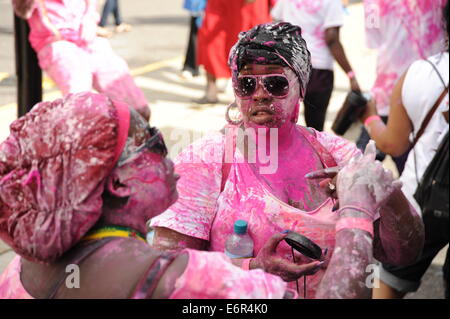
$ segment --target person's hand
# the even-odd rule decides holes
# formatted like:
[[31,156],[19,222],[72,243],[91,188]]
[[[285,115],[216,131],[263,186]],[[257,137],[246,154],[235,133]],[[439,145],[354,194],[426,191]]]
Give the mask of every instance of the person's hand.
[[337,199],[336,185],[337,175],[342,168],[338,166],[332,167],[311,172],[305,175],[305,178],[310,179],[323,179],[319,182],[319,186],[324,189],[328,196],[332,197]]
[[352,91],[361,92],[361,90],[358,82],[356,78],[357,77],[353,77],[349,79],[350,83],[350,87]]
[[18,16],[21,18],[26,20],[26,19],[30,18],[33,11],[34,10],[35,0],[13,0],[13,7],[16,14]]
[[359,118],[362,123],[370,116],[371,116],[379,114],[377,112],[376,103],[374,99],[370,99],[372,100],[369,100],[364,111],[360,117],[361,118]]
[[396,190],[401,188],[402,184],[399,180],[395,180],[391,171],[383,167],[380,161],[375,160],[376,154],[375,142],[372,139],[368,144],[362,157],[352,159],[349,164],[342,168],[338,174],[337,179],[337,191],[340,204],[340,207],[347,206],[355,206],[363,208],[367,211],[373,214],[369,217],[374,217],[379,207],[383,205],[390,195]]
[[300,265],[285,259],[278,255],[277,254],[276,249],[279,244],[288,234],[277,233],[270,238],[261,249],[256,257],[251,262],[251,269],[259,268],[264,270],[264,271],[278,276],[287,282],[293,281],[305,275],[314,275],[323,265],[325,261],[316,261],[306,264]]

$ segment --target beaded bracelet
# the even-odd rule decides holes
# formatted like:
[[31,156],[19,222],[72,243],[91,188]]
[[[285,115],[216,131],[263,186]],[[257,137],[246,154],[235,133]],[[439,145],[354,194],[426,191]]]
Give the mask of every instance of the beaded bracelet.
[[349,79],[353,79],[355,77],[355,73],[352,69],[352,71],[347,72],[347,75]]

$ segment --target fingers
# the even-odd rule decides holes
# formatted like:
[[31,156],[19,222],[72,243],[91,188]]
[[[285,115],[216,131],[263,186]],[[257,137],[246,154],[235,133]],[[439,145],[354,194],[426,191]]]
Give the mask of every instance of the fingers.
[[313,275],[319,271],[323,265],[324,265],[325,261],[321,261],[317,262],[318,261],[308,264],[302,265],[304,272],[303,270],[303,275]]
[[288,234],[289,233],[277,233],[273,235],[272,235],[262,248],[261,251],[265,252],[264,253],[264,254],[271,253],[275,253],[277,248],[279,244]]
[[314,171],[309,173],[305,175],[305,178],[310,179],[328,178],[332,178],[337,175],[341,167],[337,166],[335,167],[325,168],[325,169]]
[[363,158],[363,154],[359,153],[356,154],[356,155],[351,158],[347,165],[353,164],[358,162]]
[[364,154],[364,158],[368,160],[369,161],[374,161],[376,157],[376,149],[375,142],[372,140],[370,140],[365,149]]
[[392,184],[393,188],[397,190],[400,190],[402,188],[403,184],[400,180],[395,180]]
[[336,200],[335,204],[333,205],[332,210],[333,212],[338,210],[339,208],[339,200]]
[[329,196],[334,198],[337,199],[337,191],[336,193],[337,186],[336,188],[337,177],[336,177],[332,179],[331,178],[327,178],[319,182],[319,187],[325,190],[326,194]]
[[287,288],[283,297],[283,299],[297,299],[298,297],[298,295],[294,290]]
[[332,180],[331,178],[325,178],[325,179],[319,182],[319,187],[324,188],[329,188],[329,184],[333,181]]
[[315,261],[310,263],[301,265],[296,264],[291,262],[287,262],[283,264],[283,270],[280,271],[279,276],[284,280],[288,282],[296,280],[301,277],[305,275],[312,275],[318,272],[321,268],[325,261]]

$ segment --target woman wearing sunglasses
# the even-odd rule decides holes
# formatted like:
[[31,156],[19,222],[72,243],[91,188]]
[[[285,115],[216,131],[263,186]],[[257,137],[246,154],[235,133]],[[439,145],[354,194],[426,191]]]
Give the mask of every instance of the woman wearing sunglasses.
[[[177,199],[176,180],[172,162],[166,158],[167,150],[161,135],[156,128],[150,128],[142,117],[124,104],[115,102],[101,95],[90,93],[79,93],[51,102],[38,103],[32,111],[11,125],[11,135],[0,146],[0,238],[12,247],[18,255],[0,276],[0,298],[253,298],[275,298],[292,297],[296,295],[281,278],[259,270],[245,271],[236,266],[222,253],[185,249],[179,252],[169,253],[154,250],[145,241],[142,234],[146,232],[146,221],[164,211]],[[369,196],[372,200],[366,219],[371,220],[374,212],[396,187],[391,187],[392,175],[381,178],[371,151],[366,154],[366,160],[344,169],[340,174],[340,189]],[[368,263],[371,250],[363,250],[361,245],[342,245],[356,236],[371,244],[370,229],[354,229],[369,224],[363,222],[358,225],[343,216],[337,244],[362,253],[356,264],[364,268]],[[348,278],[347,273],[336,273],[339,258],[350,258],[349,250],[342,249],[342,253],[336,253],[329,270],[331,279],[321,286],[322,296],[327,297],[334,283],[333,277]],[[265,245],[259,254],[268,256],[288,234],[275,233]],[[320,261],[304,265],[294,265],[297,272],[304,274],[313,274],[322,266]],[[358,172],[376,176],[369,182],[351,184]],[[373,199],[369,188],[380,188],[379,196]]]
[[[155,231],[153,244],[159,249],[176,249],[187,247],[224,252],[226,238],[233,232],[233,223],[240,218],[248,222],[248,231],[254,242],[253,258],[234,262],[246,269],[259,268],[282,277],[295,290],[296,279],[305,274],[294,266],[310,263],[311,259],[296,253],[294,264],[291,249],[284,241],[270,251],[264,251],[263,246],[271,236],[284,230],[297,232],[309,238],[324,250],[328,248],[328,256],[333,257],[337,243],[336,230],[340,228],[338,220],[345,215],[360,217],[361,211],[371,206],[369,197],[348,190],[347,196],[339,196],[340,208],[336,210],[336,187],[325,172],[330,171],[336,175],[338,168],[345,167],[351,159],[361,156],[354,144],[336,136],[297,125],[300,103],[304,97],[311,69],[310,56],[299,27],[286,23],[260,25],[242,34],[231,51],[229,61],[232,73],[236,104],[230,106],[228,112],[236,105],[240,116],[234,119],[227,113],[229,123],[225,134],[217,133],[196,142],[184,150],[176,159],[176,171],[181,176],[178,186],[179,200],[162,214],[152,219],[150,225]],[[411,208],[398,188],[375,216],[374,258],[388,260],[396,264],[409,263],[417,257],[423,242],[423,225],[417,213]],[[324,297],[318,291],[325,273],[326,264],[307,280],[307,298]],[[338,276],[335,289],[328,292],[335,297],[361,296],[361,292],[344,289],[348,276]],[[351,259],[340,259],[336,257],[335,261],[341,268],[341,273],[351,272],[356,282],[365,268],[355,266]],[[368,243],[360,237],[347,241],[347,248],[352,247],[352,241]],[[267,158],[274,159],[272,170],[267,171]],[[324,180],[306,178],[307,173],[312,177],[325,175]],[[379,175],[390,175],[379,165]],[[323,174],[309,174],[327,168]],[[364,247],[366,252],[372,247]],[[300,282],[300,291],[304,288]]]

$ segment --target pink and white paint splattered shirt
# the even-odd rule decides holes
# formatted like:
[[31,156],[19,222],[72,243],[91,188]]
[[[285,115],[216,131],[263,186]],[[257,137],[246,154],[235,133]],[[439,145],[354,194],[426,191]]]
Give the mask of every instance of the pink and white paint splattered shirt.
[[292,23],[301,27],[302,31],[302,36],[306,41],[308,49],[311,54],[311,60],[313,68],[320,69],[333,70],[333,58],[330,51],[327,46],[325,40],[325,29],[333,27],[339,27],[343,25],[344,21],[344,12],[341,0],[278,0],[270,13],[274,19]]
[[5,270],[0,275],[0,299],[34,299],[25,289],[22,284],[20,279],[21,265],[21,257],[18,255],[16,255]]
[[[227,179],[221,193],[222,175],[222,160],[226,142],[224,134],[216,133],[195,142],[177,156],[175,170],[181,177],[178,183],[179,200],[162,214],[152,219],[151,226],[166,227],[186,235],[206,240],[210,243],[209,250],[223,252],[226,238],[233,232],[234,221],[238,219],[247,220],[250,235],[254,241],[254,256],[258,253],[264,244],[273,234],[286,229],[300,233],[310,238],[323,249],[328,248],[332,255],[335,244],[335,224],[338,218],[336,213],[332,212],[333,200],[329,198],[312,211],[302,211],[287,204],[275,197],[256,175],[248,164],[244,162],[243,155],[236,149]],[[344,139],[328,133],[315,131],[316,138],[332,155],[338,166],[345,165],[351,158],[360,153],[354,144]],[[307,288],[307,297],[312,299],[324,273],[321,269],[316,275],[308,277]],[[281,242],[277,250],[280,256],[292,260],[291,249],[286,243]],[[310,260],[296,253],[295,260],[300,263],[310,262]],[[295,290],[295,282],[288,285]]]
[[415,60],[426,58],[443,50],[442,9],[447,0],[364,0],[366,37],[367,47],[379,50],[376,69],[376,79],[371,91],[377,103],[377,108],[380,115],[388,115],[390,96],[397,80]]
[[96,10],[96,0],[38,0],[32,15],[28,20],[30,27],[30,34],[29,39],[32,46],[37,52],[48,44],[60,39],[80,44],[95,39],[96,26],[99,19],[99,16]]

